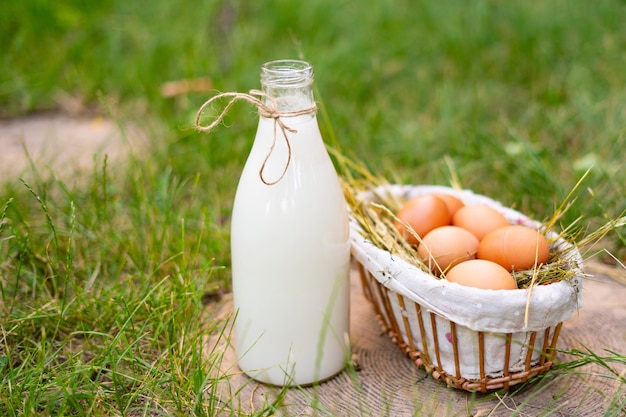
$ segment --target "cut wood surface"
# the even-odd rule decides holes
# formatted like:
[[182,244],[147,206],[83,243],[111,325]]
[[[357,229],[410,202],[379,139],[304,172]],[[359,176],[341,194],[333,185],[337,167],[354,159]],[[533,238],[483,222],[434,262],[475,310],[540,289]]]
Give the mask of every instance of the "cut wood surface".
[[[274,415],[295,416],[305,415],[352,416],[510,416],[517,407],[521,416],[536,416],[551,410],[550,416],[584,417],[604,415],[615,395],[626,396],[626,387],[612,378],[602,377],[607,371],[597,366],[586,365],[573,372],[551,371],[542,378],[531,383],[487,394],[471,393],[446,387],[443,383],[434,379],[419,368],[397,347],[381,329],[371,304],[364,298],[357,272],[353,270],[351,276],[351,341],[355,365],[328,381],[313,387],[288,389]],[[585,269],[592,277],[585,279],[583,289],[583,306],[563,327],[557,348],[564,350],[589,350],[601,356],[610,356],[612,351],[624,355],[626,351],[626,285],[611,279],[601,267],[592,263]],[[222,337],[213,336],[206,345],[208,350],[223,352],[223,359],[215,368],[221,379],[219,393],[223,401],[224,415],[232,409],[248,412],[260,411],[265,403],[280,394],[280,388],[263,385],[243,375],[237,366],[235,352],[228,338],[233,338],[228,324]],[[228,294],[212,312],[225,320],[232,317],[232,300]],[[560,352],[555,358],[557,362],[571,361],[575,358]],[[622,367],[612,364],[617,369],[626,372]]]

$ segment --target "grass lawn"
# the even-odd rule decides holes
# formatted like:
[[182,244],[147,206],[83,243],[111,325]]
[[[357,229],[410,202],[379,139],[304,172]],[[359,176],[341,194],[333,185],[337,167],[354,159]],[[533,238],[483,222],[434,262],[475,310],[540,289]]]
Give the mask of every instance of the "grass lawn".
[[[321,126],[328,144],[391,182],[449,184],[454,172],[463,187],[492,197],[537,219],[548,219],[590,168],[560,226],[573,225],[581,236],[624,214],[626,174],[626,3],[614,0],[528,1],[381,1],[366,5],[358,1],[294,2],[279,0],[249,2],[208,0],[204,2],[155,0],[149,3],[109,0],[99,2],[31,0],[4,4],[0,16],[0,116],[9,117],[59,109],[68,97],[81,102],[89,111],[144,128],[151,141],[150,153],[133,159],[126,170],[114,170],[102,158],[81,186],[71,187],[53,178],[0,183],[0,415],[213,415],[219,406],[210,369],[220,358],[202,355],[204,336],[221,331],[221,326],[206,314],[210,295],[229,290],[229,217],[236,184],[254,136],[258,116],[250,106],[236,105],[227,116],[224,125],[209,135],[197,133],[192,126],[197,109],[214,91],[246,91],[259,87],[259,66],[267,60],[302,57],[315,67]],[[192,91],[169,98],[161,93],[166,82],[202,78],[212,91]],[[626,257],[626,236],[621,228],[610,233],[602,244],[619,259]]]

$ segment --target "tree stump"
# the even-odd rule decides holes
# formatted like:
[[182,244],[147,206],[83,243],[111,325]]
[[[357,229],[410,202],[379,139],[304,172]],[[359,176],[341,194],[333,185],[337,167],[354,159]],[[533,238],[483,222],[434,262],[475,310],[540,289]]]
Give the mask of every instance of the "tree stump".
[[[536,416],[549,410],[552,416],[583,417],[604,415],[612,399],[626,397],[626,386],[601,375],[609,373],[598,365],[586,365],[573,372],[550,371],[538,380],[492,393],[480,394],[453,389],[434,379],[414,364],[380,328],[372,306],[364,297],[358,273],[353,269],[351,276],[351,336],[353,364],[334,378],[316,386],[303,388],[299,387],[283,389],[264,385],[248,378],[237,368],[235,351],[229,341],[233,336],[230,331],[232,313],[232,299],[229,294],[215,307],[214,317],[222,317],[226,327],[222,335],[213,335],[206,344],[207,353],[224,355],[215,369],[223,416],[234,410],[257,413],[267,404],[279,398],[273,412],[268,411],[266,415],[372,416],[508,416],[518,408],[521,415]],[[585,279],[583,287],[583,307],[569,320],[564,323],[557,348],[569,351],[576,349],[594,352],[598,356],[626,355],[626,285],[611,278],[608,270],[592,262],[585,270],[594,277]],[[569,362],[578,358],[559,352],[554,359],[558,362]],[[623,365],[610,363],[619,372],[626,372]]]

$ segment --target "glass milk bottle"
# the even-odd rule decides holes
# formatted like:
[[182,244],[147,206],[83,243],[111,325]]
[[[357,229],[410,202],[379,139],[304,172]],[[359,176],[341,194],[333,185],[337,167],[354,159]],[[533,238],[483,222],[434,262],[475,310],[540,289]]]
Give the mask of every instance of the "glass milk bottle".
[[321,136],[317,121],[312,91],[313,73],[311,65],[303,61],[282,60],[263,64],[261,74],[264,104],[278,112],[269,115],[260,108],[259,124],[254,143],[238,184],[233,210],[231,236],[233,294],[235,311],[234,336],[239,367],[249,376],[262,382],[277,385],[304,385],[328,379],[342,370],[349,355],[349,231],[346,204],[338,178]]

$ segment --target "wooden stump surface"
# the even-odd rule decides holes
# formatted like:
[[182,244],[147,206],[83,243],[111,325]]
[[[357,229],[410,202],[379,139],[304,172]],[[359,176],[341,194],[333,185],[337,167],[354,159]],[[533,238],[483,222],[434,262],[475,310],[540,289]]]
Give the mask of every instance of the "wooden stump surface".
[[[574,373],[563,374],[552,370],[543,378],[530,384],[488,394],[471,393],[446,387],[443,383],[434,379],[419,368],[398,348],[380,328],[372,306],[364,297],[357,271],[353,270],[351,276],[351,339],[353,354],[359,370],[350,367],[330,380],[315,387],[301,388],[289,388],[274,415],[295,416],[324,415],[329,416],[510,416],[520,404],[520,416],[540,416],[543,410],[551,410],[551,416],[584,417],[603,416],[616,392],[623,397],[626,393],[626,386],[617,383],[615,379],[600,376],[608,372],[595,365],[586,365]],[[594,277],[585,279],[583,287],[583,307],[569,320],[564,323],[557,347],[563,350],[588,349],[601,356],[609,356],[611,351],[626,355],[626,288],[622,271],[616,273],[622,278],[619,282],[609,277],[616,271],[598,264],[590,264],[585,270]],[[228,415],[231,409],[249,412],[261,411],[265,402],[279,396],[280,388],[266,386],[248,378],[237,367],[234,349],[227,338],[232,337],[228,320],[232,314],[232,299],[229,293],[213,310],[214,317],[221,317],[226,327],[221,337],[212,336],[206,344],[207,352],[223,354],[221,362],[215,364],[215,377],[220,380],[217,393],[221,399],[222,414]],[[576,359],[559,352],[555,360],[564,362]],[[611,364],[616,369],[626,372],[623,366]]]

